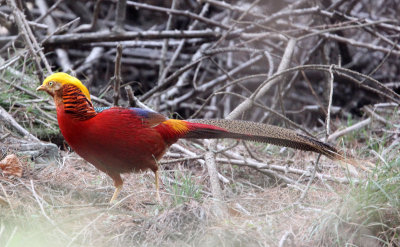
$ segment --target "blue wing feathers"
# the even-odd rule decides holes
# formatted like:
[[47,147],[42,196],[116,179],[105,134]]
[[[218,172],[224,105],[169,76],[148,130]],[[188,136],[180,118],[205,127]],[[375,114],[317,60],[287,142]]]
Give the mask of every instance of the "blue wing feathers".
[[94,110],[98,113],[102,112],[103,111],[112,108],[110,107],[94,107]]
[[[139,108],[135,108],[132,107],[128,108],[124,108],[131,110],[134,114],[139,116],[142,117],[147,118],[151,117],[154,114],[158,114],[158,113],[151,111]],[[102,111],[107,110],[113,107],[94,107],[94,108],[97,113],[101,113]]]
[[144,125],[149,126],[153,126],[153,127],[167,120],[167,118],[163,115],[153,111],[140,108],[135,108],[131,107],[131,108],[111,107],[94,107],[95,111],[98,113],[100,113],[104,111],[109,109],[113,110],[127,110],[132,113],[132,115],[136,117],[137,118],[142,119]]
[[128,108],[132,111],[137,115],[142,117],[149,118],[152,114],[157,113],[152,111],[151,111],[140,108]]

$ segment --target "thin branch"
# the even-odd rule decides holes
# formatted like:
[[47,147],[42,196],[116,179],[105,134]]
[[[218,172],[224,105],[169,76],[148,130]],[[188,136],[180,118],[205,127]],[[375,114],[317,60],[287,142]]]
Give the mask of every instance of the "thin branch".
[[[177,39],[200,38],[211,40],[215,40],[222,35],[220,33],[212,30],[203,30],[183,31],[172,30],[168,31],[141,31],[143,32],[129,31],[120,33],[105,31],[86,33],[79,33],[81,34],[74,33],[59,35],[55,35],[49,38],[43,45],[70,45],[77,44],[81,45],[85,43],[97,42],[118,41],[141,39],[163,39],[170,38]],[[227,37],[237,36],[235,33]]]
[[116,12],[116,16],[115,25],[113,29],[114,32],[116,32],[120,33],[124,31],[124,24],[126,13],[126,6],[127,0],[118,0],[117,5]]
[[19,31],[22,33],[31,55],[34,59],[40,76],[39,79],[41,81],[45,78],[44,72],[41,66],[40,61],[44,63],[46,68],[48,72],[52,71],[50,66],[47,61],[44,54],[39,46],[25,17],[20,10],[16,6],[15,0],[7,0],[7,3],[11,9],[17,23]]
[[327,111],[326,118],[326,129],[325,142],[330,134],[330,119],[332,103],[333,95],[333,88],[334,76],[332,71],[333,65],[331,65],[329,69],[330,80],[329,81],[329,94]]
[[[165,67],[166,57],[168,46],[169,39],[164,39],[163,45],[161,51],[160,62],[159,71],[159,75],[157,85],[160,85],[167,75],[169,69],[168,67],[168,71]],[[166,26],[165,30],[171,30],[172,20],[173,15],[169,15]],[[161,98],[160,94],[156,99],[156,106],[155,108],[158,112],[161,99]],[[171,7],[172,10],[176,8],[176,0],[172,0]]]
[[126,86],[124,87],[127,94],[129,105],[131,107],[136,107],[136,103],[134,93],[131,87],[132,86]]
[[35,22],[40,22],[45,18],[54,10],[65,0],[58,0],[57,2],[53,4],[50,8],[48,8],[46,12],[41,15],[41,16],[36,19],[35,18]]
[[197,15],[191,12],[187,11],[176,10],[175,8],[165,8],[136,2],[132,1],[128,1],[128,6],[133,6],[139,8],[147,9],[155,11],[162,12],[170,14],[185,16],[192,19],[208,24],[212,26],[216,26],[226,30],[230,28],[229,27],[223,24],[218,22],[211,19],[206,18],[201,15]]
[[327,141],[332,141],[336,139],[341,136],[345,135],[349,133],[360,129],[370,124],[371,122],[371,118],[368,118],[358,123],[346,128],[342,130],[339,130],[330,135],[327,139]]
[[8,126],[16,130],[17,132],[18,133],[23,136],[34,141],[39,141],[36,137],[31,134],[20,125],[11,115],[0,106],[0,121],[7,126]]
[[[252,107],[252,104],[253,100],[257,100],[265,95],[266,92],[274,85],[279,82],[280,82],[281,77],[280,76],[276,76],[273,80],[270,80],[268,84],[261,84],[257,89],[252,95],[252,96],[248,99],[243,102],[232,111],[227,117],[228,119],[232,119],[239,118],[241,114],[248,110]],[[285,52],[283,56],[280,64],[277,71],[277,75],[283,71],[289,67],[291,60],[292,55],[294,51],[296,40],[294,39],[290,39],[285,50]],[[252,99],[251,101],[250,98]]]
[[115,68],[113,80],[114,84],[113,86],[114,88],[113,98],[114,102],[114,106],[117,106],[120,96],[120,87],[122,79],[121,76],[121,67],[122,49],[122,45],[118,43],[116,51],[115,64]]

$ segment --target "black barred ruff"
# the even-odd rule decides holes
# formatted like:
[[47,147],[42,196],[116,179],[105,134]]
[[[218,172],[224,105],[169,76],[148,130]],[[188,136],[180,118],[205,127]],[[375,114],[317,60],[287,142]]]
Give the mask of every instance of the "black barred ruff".
[[64,108],[64,111],[69,114],[74,118],[82,121],[87,120],[97,115],[97,113],[94,108],[92,102],[83,94],[79,88],[73,85],[69,84],[65,84],[63,87],[62,96]]

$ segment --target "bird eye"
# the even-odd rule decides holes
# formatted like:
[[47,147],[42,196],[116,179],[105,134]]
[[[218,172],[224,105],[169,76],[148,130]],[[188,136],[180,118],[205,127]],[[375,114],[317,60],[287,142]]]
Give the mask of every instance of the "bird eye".
[[49,84],[49,86],[53,86],[53,81],[51,81],[47,84]]

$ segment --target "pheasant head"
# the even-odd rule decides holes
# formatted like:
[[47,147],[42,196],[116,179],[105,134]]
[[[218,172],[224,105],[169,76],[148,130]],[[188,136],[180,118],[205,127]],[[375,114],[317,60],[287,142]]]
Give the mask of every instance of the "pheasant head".
[[79,79],[76,78],[65,73],[59,72],[60,73],[55,73],[47,77],[40,86],[35,90],[40,91],[44,91],[53,97],[57,109],[60,109],[74,118],[80,120],[86,120],[91,118],[95,116],[96,112],[91,101],[89,92],[88,90]]
[[64,85],[71,85],[76,87],[85,95],[88,100],[90,100],[90,95],[88,90],[83,84],[80,80],[66,73],[60,72],[53,74],[49,76],[43,81],[42,85],[35,90],[40,91],[44,91],[51,95],[53,97],[62,95],[62,90]]

